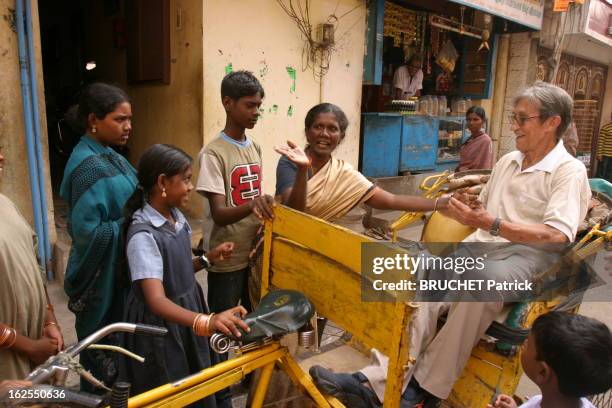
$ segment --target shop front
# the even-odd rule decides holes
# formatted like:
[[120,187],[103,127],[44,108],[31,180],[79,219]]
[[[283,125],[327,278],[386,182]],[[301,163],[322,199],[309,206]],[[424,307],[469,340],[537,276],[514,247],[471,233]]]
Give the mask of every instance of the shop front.
[[362,97],[362,128],[360,166],[362,173],[370,177],[384,177],[407,173],[437,171],[456,168],[459,160],[459,147],[470,135],[466,127],[465,113],[469,107],[491,98],[495,69],[497,34],[536,30],[541,26],[542,6],[539,0],[518,0],[511,2],[498,2],[491,0],[454,1],[434,0],[427,2],[409,0],[387,1],[371,1],[368,17],[367,50],[364,66],[364,81]]

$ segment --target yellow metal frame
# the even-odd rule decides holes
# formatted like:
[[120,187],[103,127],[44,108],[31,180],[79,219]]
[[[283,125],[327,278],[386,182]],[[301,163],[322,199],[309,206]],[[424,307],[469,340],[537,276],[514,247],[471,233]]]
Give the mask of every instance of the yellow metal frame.
[[[451,174],[448,170],[443,173],[429,176],[422,180],[419,188],[424,191],[423,197],[428,198],[434,198],[439,196],[443,193],[441,189],[448,181],[448,179]],[[423,213],[417,212],[406,212],[390,225],[390,229],[392,234],[392,241],[396,243],[398,231],[419,219],[423,219]]]
[[[298,290],[305,294],[319,312],[352,334],[354,338],[368,347],[376,348],[389,357],[389,365],[384,408],[399,408],[405,368],[410,364],[408,345],[409,333],[406,329],[414,311],[414,306],[406,302],[364,302],[361,298],[361,247],[363,243],[377,241],[349,230],[279,205],[275,210],[275,219],[266,223],[265,229],[261,295],[265,295],[272,287]],[[396,299],[395,293],[387,292],[388,297]]]
[[256,408],[262,407],[274,366],[278,365],[292,380],[296,385],[301,387],[319,407],[340,408],[344,407],[339,401],[332,397],[322,395],[313,383],[309,375],[303,372],[285,347],[281,346],[277,341],[248,351],[241,355],[173,383],[167,384],[130,398],[128,402],[128,408],[178,407],[182,407],[211,395],[240,381],[249,373],[262,367],[262,373],[256,388],[251,407]]

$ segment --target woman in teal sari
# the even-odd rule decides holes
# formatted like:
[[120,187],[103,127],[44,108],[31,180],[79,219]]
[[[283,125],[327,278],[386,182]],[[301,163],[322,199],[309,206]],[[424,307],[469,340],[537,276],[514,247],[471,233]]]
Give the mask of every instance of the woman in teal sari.
[[[113,150],[110,146],[125,146],[131,131],[131,105],[125,92],[114,86],[95,82],[82,92],[77,110],[76,122],[85,128],[83,137],[74,149],[66,166],[60,192],[61,197],[68,202],[68,229],[72,242],[65,278],[64,287],[69,299],[69,309],[75,314],[77,337],[82,339],[103,326],[121,320],[124,296],[127,286],[121,282],[119,270],[121,255],[120,236],[123,206],[137,187],[136,171],[125,158]],[[115,374],[115,367],[111,356],[101,351],[84,351],[81,355],[80,363],[100,380],[111,380]],[[82,389],[92,390],[82,384]]]

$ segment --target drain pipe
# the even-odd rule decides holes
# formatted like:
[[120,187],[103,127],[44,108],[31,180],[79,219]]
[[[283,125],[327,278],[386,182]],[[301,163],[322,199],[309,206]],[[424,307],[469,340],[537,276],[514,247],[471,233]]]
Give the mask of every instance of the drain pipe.
[[32,13],[31,0],[25,0],[26,29],[27,37],[28,61],[30,80],[30,86],[34,134],[35,150],[38,174],[38,179],[42,212],[42,225],[44,237],[45,264],[49,280],[53,280],[53,272],[51,266],[52,252],[51,248],[47,207],[47,201],[45,184],[44,165],[45,161],[43,159],[40,114],[38,92],[38,83],[36,65],[36,56],[34,48],[34,33],[32,19]]
[[30,62],[28,55],[26,41],[26,29],[24,23],[24,5],[23,0],[15,0],[19,58],[23,110],[28,161],[28,166],[32,199],[32,203],[34,218],[35,230],[39,240],[38,251],[39,259],[45,269],[47,260],[46,252],[47,244],[47,238],[43,224],[43,218],[42,213],[47,210],[42,206],[39,175],[37,167],[36,145],[32,120],[32,103],[31,98],[32,92],[28,72]]

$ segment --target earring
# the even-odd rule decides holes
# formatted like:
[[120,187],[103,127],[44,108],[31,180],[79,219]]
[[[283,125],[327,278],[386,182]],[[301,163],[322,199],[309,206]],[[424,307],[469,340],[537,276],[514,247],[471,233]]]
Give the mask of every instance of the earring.
[[167,197],[166,191],[165,188],[162,188],[162,192],[161,196],[165,198],[166,197]]
[[94,124],[94,126],[92,126],[92,130],[91,130],[93,134],[97,133],[97,128]]

